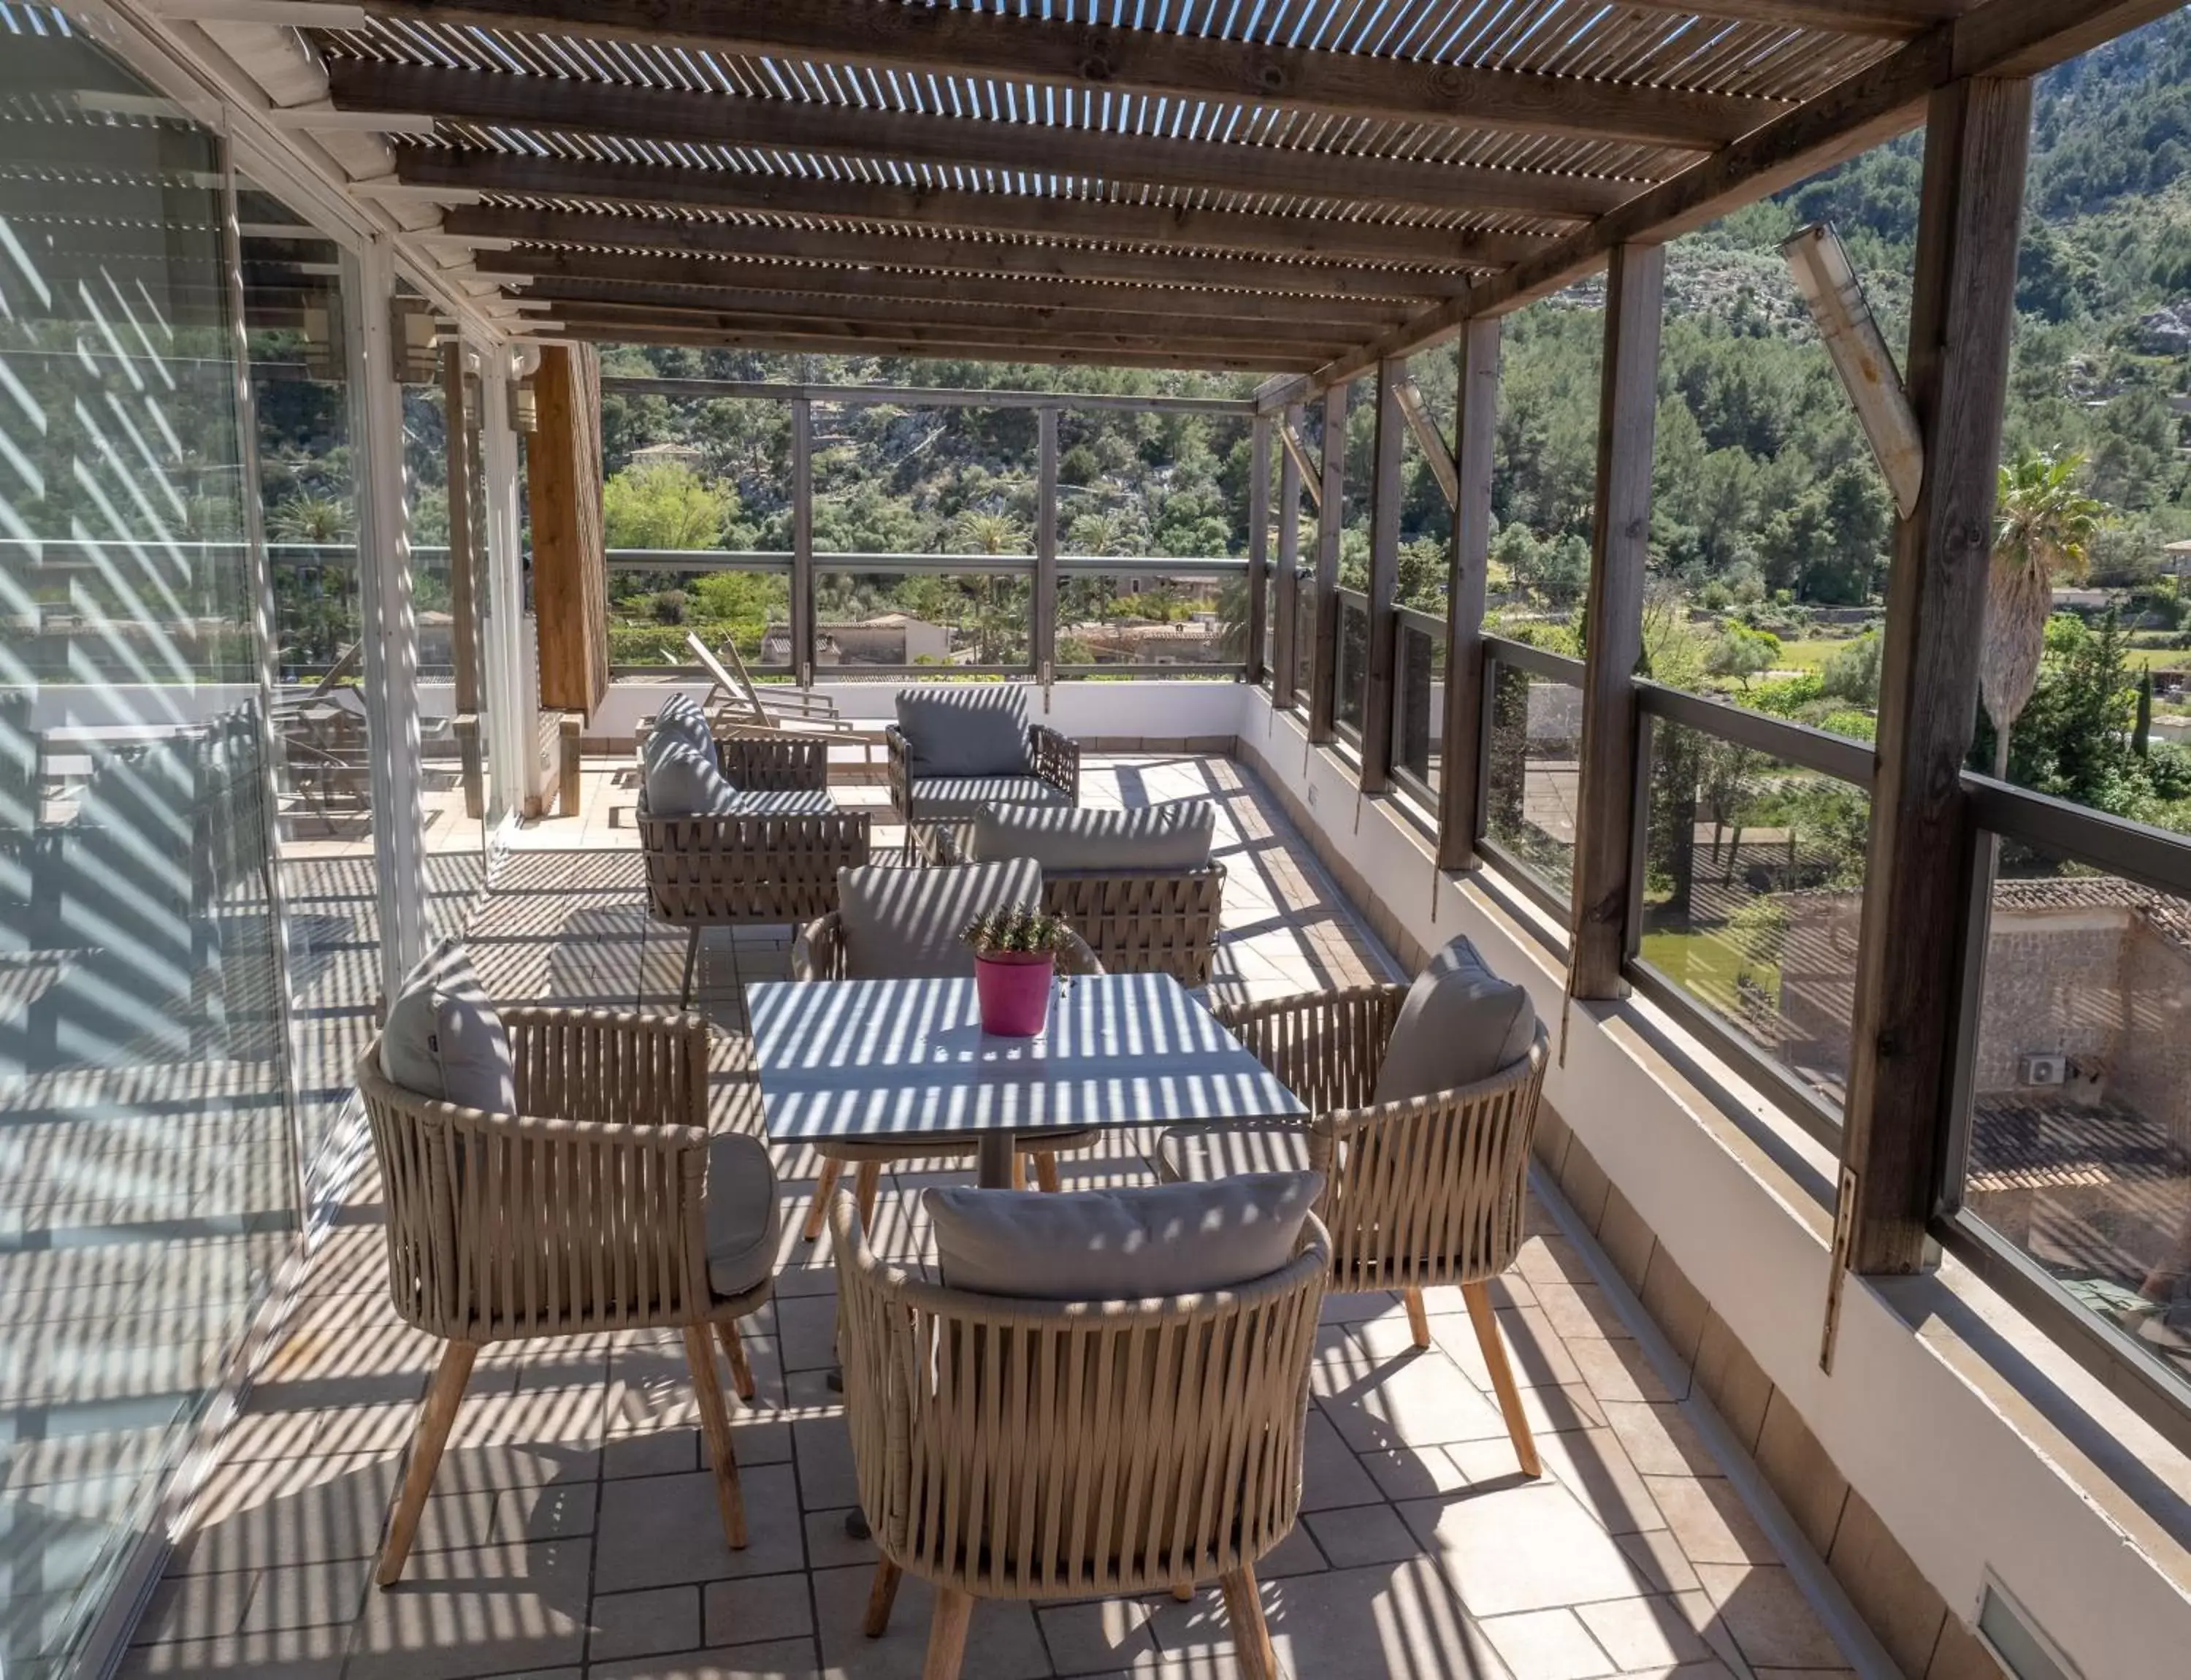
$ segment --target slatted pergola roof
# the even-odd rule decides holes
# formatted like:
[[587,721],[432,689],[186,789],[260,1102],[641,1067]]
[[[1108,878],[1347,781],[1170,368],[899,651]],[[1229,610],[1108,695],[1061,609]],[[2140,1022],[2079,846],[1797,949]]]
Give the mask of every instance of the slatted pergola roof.
[[1931,91],[1959,75],[2029,72],[2171,8],[2081,0],[366,0],[364,27],[312,31],[338,110],[434,123],[395,137],[399,190],[447,202],[444,233],[475,245],[476,271],[578,339],[1260,370],[1326,383],[1448,335],[1470,314],[1505,308],[1588,271],[1619,241],[1667,236],[1915,123]]

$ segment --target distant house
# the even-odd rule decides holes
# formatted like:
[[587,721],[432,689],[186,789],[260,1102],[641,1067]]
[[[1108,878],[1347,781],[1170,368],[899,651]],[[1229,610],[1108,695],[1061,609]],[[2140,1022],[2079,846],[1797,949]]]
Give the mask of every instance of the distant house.
[[[817,630],[816,663],[822,666],[909,666],[925,663],[945,663],[952,660],[952,630],[903,612],[879,613],[856,622],[835,624]],[[790,631],[785,624],[770,624],[763,635],[761,656],[765,663],[790,663]]]
[[1065,634],[1087,644],[1097,664],[1198,665],[1222,663],[1225,658],[1224,627],[1209,614],[1180,622],[1091,621],[1068,627]]
[[671,441],[663,441],[641,447],[632,451],[629,464],[634,469],[654,466],[682,467],[697,473],[701,470],[704,458],[703,452],[695,446]]

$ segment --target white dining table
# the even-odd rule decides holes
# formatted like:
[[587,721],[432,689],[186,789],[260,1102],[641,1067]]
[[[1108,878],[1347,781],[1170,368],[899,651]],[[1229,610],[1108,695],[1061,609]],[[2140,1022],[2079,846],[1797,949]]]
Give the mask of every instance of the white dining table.
[[1015,1148],[1039,1148],[1043,1134],[1152,1125],[1252,1121],[1306,1116],[1306,1108],[1221,1024],[1201,1001],[1165,974],[1114,974],[1056,981],[1045,1032],[1032,1039],[983,1034],[972,978],[756,982],[747,987],[748,1017],[768,1136],[772,1142],[974,1140],[982,1186],[1008,1187]]

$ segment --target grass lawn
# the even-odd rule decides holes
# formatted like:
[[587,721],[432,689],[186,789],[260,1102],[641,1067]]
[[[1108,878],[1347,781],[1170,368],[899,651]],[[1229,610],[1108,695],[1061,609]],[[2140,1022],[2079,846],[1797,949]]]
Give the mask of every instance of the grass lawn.
[[1723,932],[1702,933],[1662,931],[1645,933],[1642,943],[1641,958],[1669,978],[1724,1014],[1739,1017],[1741,1013],[1736,981],[1745,971],[1778,1007],[1782,977],[1777,964],[1751,962]]

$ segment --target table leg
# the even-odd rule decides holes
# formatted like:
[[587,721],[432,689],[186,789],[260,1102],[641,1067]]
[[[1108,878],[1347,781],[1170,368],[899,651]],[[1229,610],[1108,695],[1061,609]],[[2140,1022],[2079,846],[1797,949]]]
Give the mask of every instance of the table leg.
[[1014,1188],[1013,1161],[1016,1150],[1016,1135],[1009,1130],[984,1131],[979,1136],[977,1161],[979,1186],[987,1188]]

